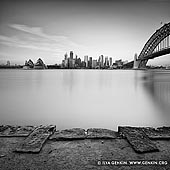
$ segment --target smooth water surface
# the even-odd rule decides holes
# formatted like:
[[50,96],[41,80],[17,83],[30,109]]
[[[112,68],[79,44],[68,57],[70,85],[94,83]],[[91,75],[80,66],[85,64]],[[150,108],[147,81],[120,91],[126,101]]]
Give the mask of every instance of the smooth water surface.
[[157,71],[123,70],[13,70],[6,70],[0,69],[0,124],[38,125],[41,124],[56,124],[58,129],[72,128],[75,127],[87,128],[94,127],[107,128],[117,130],[117,126],[121,125],[142,126],[164,126],[169,125],[170,119],[170,71]]

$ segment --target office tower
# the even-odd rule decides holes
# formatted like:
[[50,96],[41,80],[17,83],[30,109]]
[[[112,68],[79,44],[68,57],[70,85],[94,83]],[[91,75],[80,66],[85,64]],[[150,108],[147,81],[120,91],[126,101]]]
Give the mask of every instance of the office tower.
[[69,63],[68,65],[69,61],[69,59],[68,58],[63,61],[65,61],[64,64],[65,68],[68,68]]
[[88,55],[84,56],[84,61],[86,64],[86,69],[88,66],[88,56],[86,56]]
[[97,60],[92,60],[92,68],[96,68],[97,64]]
[[70,59],[73,59],[73,51],[70,51]]
[[65,58],[66,61],[68,56],[67,54],[67,52],[64,56]]
[[105,58],[105,66],[108,66],[109,65],[109,61],[107,55]]
[[112,64],[112,57],[110,57],[109,60],[109,65],[111,68]]
[[89,57],[89,68],[92,68],[92,57]]
[[102,55],[100,56],[99,57],[99,66],[102,68],[104,65],[104,56]]

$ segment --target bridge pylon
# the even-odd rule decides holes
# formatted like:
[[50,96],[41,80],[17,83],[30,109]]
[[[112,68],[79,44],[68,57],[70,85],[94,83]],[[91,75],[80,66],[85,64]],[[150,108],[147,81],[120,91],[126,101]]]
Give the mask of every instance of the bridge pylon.
[[139,60],[138,59],[137,53],[135,53],[134,58],[134,62],[133,69],[138,69],[141,61]]

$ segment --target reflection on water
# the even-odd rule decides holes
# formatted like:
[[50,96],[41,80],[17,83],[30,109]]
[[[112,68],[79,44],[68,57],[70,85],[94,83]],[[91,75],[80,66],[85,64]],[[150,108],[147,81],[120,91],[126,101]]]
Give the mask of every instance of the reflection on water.
[[8,124],[56,124],[59,129],[78,127],[86,128],[93,127],[109,128],[116,130],[118,125],[145,126],[158,126],[169,125],[170,115],[170,71],[159,71],[109,70],[27,70],[0,70],[0,124]]
[[143,78],[145,80],[144,82],[144,86],[148,93],[154,101],[157,106],[159,106],[162,111],[163,109],[164,114],[167,114],[167,116],[170,116],[170,71],[166,71],[164,70],[162,71],[150,71],[146,72]]

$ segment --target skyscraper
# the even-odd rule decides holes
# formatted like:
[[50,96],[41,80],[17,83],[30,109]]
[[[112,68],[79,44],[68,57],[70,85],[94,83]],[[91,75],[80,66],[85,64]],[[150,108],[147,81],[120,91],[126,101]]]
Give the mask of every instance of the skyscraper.
[[86,69],[88,66],[88,56],[86,56],[88,55],[84,56],[84,61],[86,64]]
[[112,64],[112,57],[110,57],[109,60],[109,65],[111,68]]
[[73,51],[70,51],[70,59],[73,59]]
[[109,61],[107,55],[105,58],[105,66],[109,66]]
[[102,69],[104,65],[104,56],[102,55],[100,56],[99,57],[99,65]]
[[96,68],[97,64],[97,60],[92,60],[92,68]]
[[92,57],[89,57],[89,68],[92,68]]
[[66,61],[68,56],[67,54],[67,52],[64,56],[65,58]]

